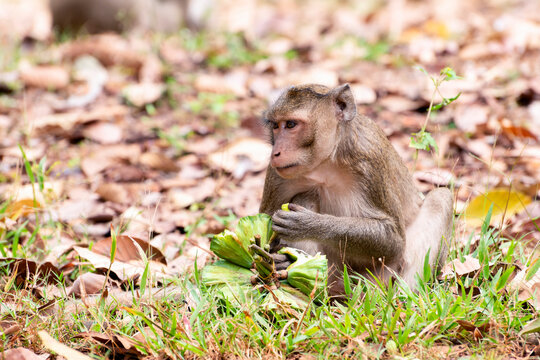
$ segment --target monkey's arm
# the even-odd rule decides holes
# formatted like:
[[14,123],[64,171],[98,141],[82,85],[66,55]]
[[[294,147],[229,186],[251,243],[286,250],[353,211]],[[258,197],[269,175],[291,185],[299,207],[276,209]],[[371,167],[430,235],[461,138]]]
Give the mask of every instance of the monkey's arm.
[[308,239],[328,244],[341,241],[345,242],[354,249],[356,254],[362,254],[369,258],[384,258],[390,261],[402,255],[404,248],[404,237],[401,233],[398,224],[389,216],[380,211],[373,210],[373,217],[339,217],[326,214],[319,214],[295,204],[290,204],[288,212],[279,210],[274,213],[273,219],[273,229],[284,239],[289,242]]

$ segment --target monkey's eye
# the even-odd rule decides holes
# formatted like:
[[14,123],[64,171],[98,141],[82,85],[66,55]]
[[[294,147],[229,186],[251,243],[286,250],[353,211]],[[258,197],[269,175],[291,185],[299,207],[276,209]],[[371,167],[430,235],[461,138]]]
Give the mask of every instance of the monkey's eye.
[[279,127],[277,122],[270,122],[270,126],[271,125],[273,129],[278,129],[278,127]]
[[289,121],[286,122],[286,128],[289,128],[290,129],[295,127],[296,126],[296,122],[294,121],[289,120]]

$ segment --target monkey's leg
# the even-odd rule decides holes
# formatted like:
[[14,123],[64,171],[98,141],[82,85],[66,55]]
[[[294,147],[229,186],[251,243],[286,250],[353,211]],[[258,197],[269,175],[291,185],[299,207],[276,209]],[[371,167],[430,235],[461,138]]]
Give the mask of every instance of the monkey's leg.
[[430,252],[429,262],[433,270],[440,268],[445,263],[452,232],[453,210],[453,199],[451,191],[446,188],[437,188],[428,193],[425,199],[416,219],[406,230],[406,247],[404,255],[404,267],[401,275],[411,288],[416,288],[416,282],[415,275],[422,272],[425,257],[428,251]]

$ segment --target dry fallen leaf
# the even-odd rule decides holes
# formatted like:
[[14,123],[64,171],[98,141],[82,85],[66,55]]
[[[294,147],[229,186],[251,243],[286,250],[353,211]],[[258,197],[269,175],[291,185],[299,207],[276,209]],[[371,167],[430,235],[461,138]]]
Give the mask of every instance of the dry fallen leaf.
[[56,284],[62,272],[57,267],[50,262],[39,263],[28,259],[14,258],[0,258],[0,269],[5,267],[8,269],[7,274],[11,277],[15,277],[16,284],[21,285],[29,281],[37,280],[37,284],[43,283],[52,284]]
[[161,97],[165,90],[165,86],[163,84],[147,83],[129,85],[123,89],[123,95],[128,102],[129,103],[137,107],[141,107],[155,102]]
[[429,183],[438,186],[447,186],[452,183],[456,184],[456,180],[451,172],[445,169],[441,168],[431,169],[433,170],[420,171],[416,171],[412,176],[417,180]]
[[245,96],[248,94],[247,87],[248,74],[244,71],[235,71],[225,76],[218,74],[201,74],[196,78],[194,86],[199,92],[209,92],[229,94],[233,94],[237,96]]
[[36,354],[30,350],[23,348],[13,348],[15,349],[10,349],[3,351],[1,355],[2,359],[9,360],[47,360],[50,356],[49,354],[45,354],[39,355]]
[[459,106],[455,116],[454,122],[461,131],[467,132],[474,133],[478,125],[484,124],[488,121],[489,108],[486,106],[478,105],[472,104],[474,105],[467,105]]
[[115,124],[108,123],[102,122],[96,122],[86,126],[81,133],[84,137],[94,141],[101,144],[113,144],[118,143],[122,140],[123,134],[122,128]]
[[351,87],[352,93],[353,91],[354,98],[357,104],[371,104],[375,103],[377,99],[377,95],[375,91],[370,87],[365,85],[359,84],[352,84]]
[[208,155],[207,160],[210,166],[217,169],[222,169],[233,174],[234,178],[241,178],[249,171],[256,172],[264,170],[267,167],[271,151],[271,145],[264,141],[256,138],[240,138],[230,143],[221,149]]
[[518,291],[518,298],[521,302],[527,300],[537,311],[540,310],[540,272],[538,272],[527,281],[527,276],[529,272],[529,268],[521,270],[508,285],[509,289],[513,290]]
[[[89,261],[96,268],[108,269],[110,267],[111,271],[115,273],[122,281],[142,276],[145,269],[145,264],[141,261],[132,260],[128,263],[117,260],[110,264],[110,254],[106,255],[101,255],[86,248],[78,247],[73,247],[79,256]],[[160,279],[167,278],[171,276],[167,268],[167,266],[162,263],[153,261],[149,261],[149,270],[153,277],[159,280]]]
[[[138,250],[134,243],[137,243],[145,253],[149,260],[160,262],[166,265],[167,263],[165,257],[160,250],[151,245],[147,242],[136,237],[122,235],[118,235],[116,239],[117,243],[116,254],[115,259],[119,261],[128,262],[132,260],[142,260]],[[102,255],[110,255],[112,243],[112,238],[107,238],[96,242],[92,248],[92,251]]]
[[27,199],[23,199],[10,203],[5,210],[4,215],[13,220],[17,220],[20,216],[25,217],[33,213],[42,207],[39,201],[35,200]]
[[112,120],[121,119],[128,114],[129,110],[128,108],[122,105],[113,105],[111,106],[102,106],[89,111],[85,111],[78,109],[71,112],[53,114],[40,117],[33,119],[33,124],[37,129],[46,133],[50,131],[71,131],[74,126],[76,125],[98,120]]
[[72,360],[91,360],[93,359],[61,343],[50,336],[47,332],[43,331],[38,331],[38,334],[44,347],[67,359]]
[[121,354],[127,357],[131,357],[140,358],[142,355],[140,351],[134,346],[137,342],[138,339],[125,336],[118,334],[104,333],[100,333],[92,331],[79,333],[73,337],[76,338],[82,338],[92,340],[97,343],[108,348],[118,354]]
[[452,261],[444,265],[442,272],[441,277],[445,278],[451,276],[461,276],[468,275],[480,269],[480,264],[478,259],[466,254],[464,262],[461,262],[459,258]]
[[57,66],[46,66],[23,66],[20,70],[20,77],[26,86],[48,89],[60,89],[66,87],[69,83],[69,74],[63,67]]
[[92,273],[84,273],[77,278],[74,282],[71,288],[68,292],[68,296],[74,295],[77,299],[84,295],[100,294],[104,287],[104,284],[107,280],[106,276]]
[[153,169],[162,171],[171,172],[178,171],[178,167],[176,163],[161,153],[153,153],[147,152],[140,155],[139,161],[140,163]]
[[492,215],[490,221],[490,225],[496,225],[501,223],[503,217],[507,219],[521,211],[532,201],[530,197],[518,191],[502,188],[495,188],[472,199],[464,211],[463,217],[468,224],[472,226],[481,226],[485,219],[491,206],[493,206]]
[[134,199],[131,199],[127,190],[123,185],[115,183],[101,183],[96,190],[96,193],[104,200],[122,204],[123,203],[129,203]]
[[78,58],[82,55],[91,55],[96,58],[102,63],[107,66],[116,65],[120,65],[133,68],[139,70],[144,61],[144,55],[135,51],[126,39],[119,35],[110,33],[108,34],[94,35],[83,40],[79,39],[78,40],[68,44],[62,49],[64,57],[68,59]]

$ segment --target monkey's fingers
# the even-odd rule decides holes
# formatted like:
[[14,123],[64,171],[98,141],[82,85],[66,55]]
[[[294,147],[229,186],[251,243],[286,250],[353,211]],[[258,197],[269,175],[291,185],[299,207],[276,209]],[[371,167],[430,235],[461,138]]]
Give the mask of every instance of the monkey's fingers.
[[291,236],[293,235],[293,231],[290,228],[286,227],[282,227],[274,223],[272,226],[273,231],[274,231],[286,239],[286,238]]
[[299,221],[301,217],[299,213],[289,212],[287,212],[280,210],[273,215],[272,220],[274,224],[283,225],[291,225]]
[[274,260],[274,263],[276,271],[283,270],[287,269],[290,264],[291,266],[292,262],[286,254],[280,254],[272,253],[271,255]]
[[275,262],[275,267],[276,271],[286,270],[292,263],[291,261],[284,261],[286,262],[276,263]]
[[279,263],[281,262],[288,261],[289,259],[287,255],[285,254],[271,253],[273,254],[270,254],[273,259],[275,263]]

